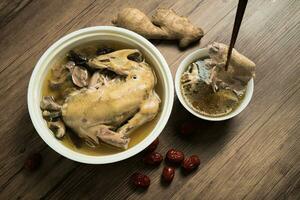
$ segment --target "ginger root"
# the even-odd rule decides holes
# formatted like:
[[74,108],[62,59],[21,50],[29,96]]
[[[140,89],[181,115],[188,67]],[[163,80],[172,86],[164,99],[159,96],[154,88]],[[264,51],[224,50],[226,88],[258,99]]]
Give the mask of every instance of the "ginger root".
[[142,35],[148,39],[158,39],[175,40],[179,40],[179,47],[184,48],[196,41],[201,39],[203,36],[203,30],[191,24],[191,23],[186,17],[178,16],[173,10],[160,8],[155,11],[157,12],[153,15],[151,20],[142,12],[135,8],[125,8],[119,12],[116,18],[112,22],[114,25],[128,29],[138,33]]

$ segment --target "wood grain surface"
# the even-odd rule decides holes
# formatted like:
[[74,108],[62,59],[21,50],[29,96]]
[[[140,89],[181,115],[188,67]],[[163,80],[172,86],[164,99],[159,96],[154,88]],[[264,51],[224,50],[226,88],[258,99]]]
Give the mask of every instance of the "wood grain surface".
[[[171,8],[181,15],[186,15],[195,24],[204,30],[205,34],[200,44],[183,51],[179,50],[174,42],[154,42],[157,47],[165,57],[174,76],[179,63],[191,52],[214,41],[229,43],[233,23],[238,0],[152,0],[148,1],[132,0],[105,0],[101,1],[89,0],[0,0],[0,7],[0,129],[0,199],[197,199],[226,200],[243,199],[247,200],[258,199],[300,199],[300,39],[300,0],[250,0],[236,45],[238,50],[253,60],[257,65],[254,96],[249,106],[239,116],[224,122],[213,123],[196,119],[183,108],[176,97],[170,119],[160,137],[160,144],[158,151],[164,154],[171,147],[178,148],[188,155],[195,154],[200,156],[202,163],[198,170],[187,176],[182,174],[178,168],[173,183],[167,186],[161,183],[160,176],[164,164],[157,168],[146,168],[141,161],[141,154],[124,161],[107,165],[87,165],[74,162],[61,156],[48,147],[35,131],[28,114],[26,98],[28,82],[33,69],[40,56],[54,41],[71,32],[85,27],[99,25],[111,25],[110,21],[120,8],[131,6],[136,7],[150,15],[159,7]],[[147,191],[136,191],[128,182],[130,175],[137,171],[144,172],[151,177],[151,185]],[[41,152],[44,162],[36,172],[29,172],[23,168],[24,161],[31,152]],[[199,127],[192,136],[185,138],[179,136],[178,125],[186,121],[198,122]]]

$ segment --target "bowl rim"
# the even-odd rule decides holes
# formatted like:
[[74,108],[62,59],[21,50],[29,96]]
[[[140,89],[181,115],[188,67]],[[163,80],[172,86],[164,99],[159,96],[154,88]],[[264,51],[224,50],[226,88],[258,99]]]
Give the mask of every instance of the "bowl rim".
[[[172,110],[174,98],[174,88],[172,75],[166,60],[156,47],[146,39],[140,35],[127,29],[111,26],[92,26],[72,32],[62,37],[52,44],[43,54],[39,59],[32,72],[29,83],[27,93],[27,101],[30,118],[37,132],[46,144],[59,154],[69,159],[79,162],[89,164],[105,164],[117,162],[126,159],[135,155],[143,150],[155,140],[163,130],[170,116]],[[59,47],[66,47],[71,44],[63,45],[75,37],[75,41],[79,41],[82,37],[92,33],[97,34],[114,34],[118,37],[124,37],[128,40],[136,41],[136,45],[138,45],[152,55],[154,57],[161,68],[160,70],[162,74],[161,76],[164,87],[164,106],[161,112],[160,117],[151,133],[140,142],[131,148],[115,154],[99,156],[89,155],[74,151],[64,145],[60,142],[51,134],[49,134],[49,130],[47,126],[45,126],[45,121],[42,117],[40,107],[34,103],[38,97],[35,90],[35,86],[42,83],[37,82],[38,78],[43,72],[49,68],[49,66],[43,66],[49,56]]]
[[176,72],[175,79],[175,90],[178,98],[183,107],[196,117],[209,121],[222,121],[227,120],[236,116],[240,113],[247,107],[250,102],[253,95],[254,87],[254,82],[253,78],[248,82],[246,91],[245,96],[241,103],[240,104],[235,110],[224,116],[216,117],[212,117],[201,114],[197,112],[187,104],[181,92],[180,85],[180,79],[183,72],[184,72],[188,65],[200,58],[203,57],[208,56],[208,49],[206,48],[202,48],[196,50],[192,52],[183,59],[180,64]]

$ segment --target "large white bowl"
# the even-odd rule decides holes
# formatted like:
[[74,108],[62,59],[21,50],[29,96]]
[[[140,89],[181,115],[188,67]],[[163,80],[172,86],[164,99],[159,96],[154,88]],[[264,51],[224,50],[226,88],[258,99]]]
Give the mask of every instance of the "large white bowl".
[[[130,157],[138,153],[144,149],[156,139],[162,131],[166,124],[170,115],[173,104],[174,90],[172,76],[167,63],[156,47],[143,37],[131,31],[121,28],[109,26],[97,26],[81,29],[71,33],[61,38],[50,47],[47,50],[38,61],[32,73],[28,89],[28,107],[30,116],[33,124],[36,130],[43,140],[54,150],[65,157],[79,162],[93,164],[103,164],[116,162]],[[94,41],[104,41],[102,42],[112,41],[115,43],[119,43],[130,47],[139,49],[155,69],[158,77],[161,81],[163,90],[163,100],[160,109],[159,119],[155,127],[149,135],[142,141],[140,143],[129,149],[112,155],[98,156],[92,156],[76,152],[68,148],[56,139],[48,128],[46,123],[42,116],[40,105],[42,85],[47,73],[50,68],[52,63],[59,57],[64,55],[70,50],[76,46]]]
[[181,76],[186,70],[189,65],[197,60],[201,58],[208,57],[208,49],[206,48],[202,48],[204,49],[199,49],[193,52],[186,57],[180,64],[177,70],[175,78],[175,87],[176,93],[182,105],[191,113],[195,116],[202,119],[212,121],[221,121],[229,119],[237,115],[245,109],[251,100],[254,88],[254,82],[252,78],[248,83],[245,96],[239,106],[232,112],[224,116],[218,117],[212,117],[200,114],[188,105],[182,94],[180,87],[180,80]]

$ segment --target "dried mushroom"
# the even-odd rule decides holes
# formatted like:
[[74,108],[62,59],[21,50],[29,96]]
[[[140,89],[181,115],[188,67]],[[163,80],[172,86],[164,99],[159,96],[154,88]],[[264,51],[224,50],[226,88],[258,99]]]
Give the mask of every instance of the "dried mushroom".
[[70,50],[67,56],[67,57],[69,61],[73,61],[77,66],[81,66],[88,67],[87,63],[88,59],[87,57],[79,53],[74,51],[75,50]]
[[68,77],[69,72],[64,66],[56,65],[51,69],[52,76],[50,80],[49,81],[49,87],[54,90],[56,90],[62,87],[62,86],[65,82],[67,79],[67,75]]
[[52,122],[48,122],[47,124],[50,130],[54,133],[55,137],[60,139],[61,138],[65,135],[66,131],[66,129],[64,123],[60,120],[58,121]]
[[48,121],[53,121],[55,119],[60,117],[61,115],[61,111],[53,111],[51,112],[47,110],[45,110],[42,112],[42,116]]
[[102,55],[110,53],[116,51],[112,48],[104,47],[106,48],[102,48],[98,49],[97,48],[96,55]]
[[87,69],[83,68],[84,67],[75,66],[73,70],[72,71],[72,80],[75,85],[79,87],[84,87],[88,85],[90,77],[88,76],[90,76]]

